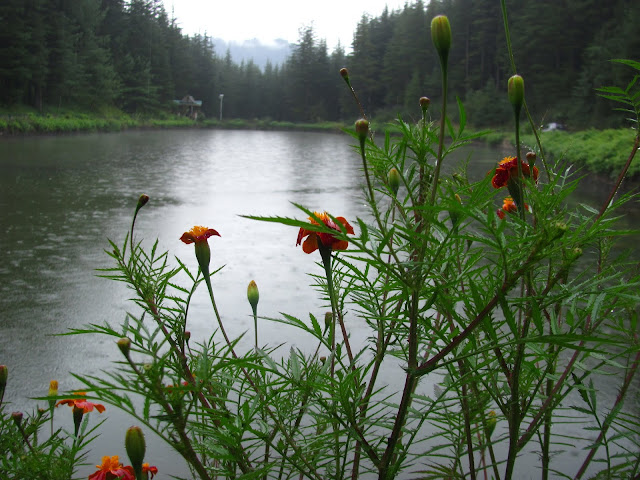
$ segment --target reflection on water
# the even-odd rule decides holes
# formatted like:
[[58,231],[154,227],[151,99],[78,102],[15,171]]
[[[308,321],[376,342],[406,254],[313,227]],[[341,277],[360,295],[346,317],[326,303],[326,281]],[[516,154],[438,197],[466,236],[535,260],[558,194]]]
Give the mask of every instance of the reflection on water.
[[[119,323],[124,317],[128,293],[123,285],[97,278],[95,269],[109,265],[107,237],[121,243],[140,192],[149,194],[152,202],[139,214],[137,233],[149,242],[158,237],[160,246],[196,269],[193,248],[178,241],[181,233],[198,223],[217,229],[222,236],[212,239],[212,267],[225,266],[213,279],[218,304],[230,334],[235,337],[253,328],[245,288],[252,278],[260,287],[260,315],[276,317],[280,311],[306,318],[310,310],[321,317],[326,307],[317,299],[307,272],[319,272],[314,259],[295,247],[296,229],[269,223],[251,221],[238,215],[273,215],[305,217],[291,202],[351,219],[367,214],[361,195],[362,180],[360,159],[351,146],[352,140],[344,134],[186,130],[7,139],[0,142],[0,223],[3,228],[0,237],[0,362],[9,365],[10,377],[6,398],[21,409],[25,398],[45,395],[51,379],[59,379],[62,392],[78,385],[67,373],[94,374],[121,356],[114,343],[101,338],[51,336],[90,323]],[[87,460],[97,464],[102,455],[124,454],[121,440],[131,420],[111,408],[103,415],[109,419]],[[216,328],[204,290],[194,298],[189,327],[195,341],[209,335]],[[149,439],[149,458],[166,476],[183,473],[182,461],[156,440]],[[476,180],[487,173],[502,156],[498,150],[483,146],[471,148],[470,177]],[[287,343],[305,348],[304,339],[282,325],[272,328],[261,326],[261,344]],[[596,205],[605,195],[600,188],[579,189],[579,201]],[[365,325],[350,325],[354,340],[366,341]],[[637,226],[638,208],[627,210],[626,225]],[[67,412],[61,410],[56,417],[59,425],[71,428]],[[469,148],[459,158],[468,158]]]

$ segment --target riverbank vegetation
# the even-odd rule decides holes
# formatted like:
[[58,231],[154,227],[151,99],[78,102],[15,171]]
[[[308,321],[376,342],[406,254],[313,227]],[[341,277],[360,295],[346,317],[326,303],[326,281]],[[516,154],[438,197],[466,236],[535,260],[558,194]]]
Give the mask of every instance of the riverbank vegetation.
[[[230,339],[225,326],[243,314],[218,310],[213,281],[226,261],[208,243],[225,241],[225,232],[197,224],[174,240],[194,247],[191,263],[143,242],[135,220],[155,206],[147,194],[138,197],[129,230],[106,247],[112,266],[100,271],[106,279],[126,283],[133,298],[124,322],[86,325],[69,335],[99,335],[120,351],[121,361],[93,376],[75,375],[84,392],[61,393],[53,381],[43,407],[34,415],[2,413],[0,424],[0,466],[12,478],[51,478],[50,461],[63,460],[59,472],[72,470],[80,460],[78,446],[90,441],[85,414],[106,409],[92,398],[126,412],[161,437],[189,464],[189,478],[279,479],[450,478],[511,480],[531,473],[534,464],[541,478],[637,478],[640,473],[640,422],[633,408],[625,408],[625,400],[633,398],[640,358],[638,314],[640,278],[636,262],[610,248],[617,237],[629,234],[615,229],[619,208],[635,198],[617,194],[640,146],[640,87],[635,80],[600,91],[623,108],[635,131],[628,140],[626,161],[608,198],[598,209],[566,201],[581,186],[548,158],[538,136],[528,152],[522,148],[521,121],[535,131],[523,77],[516,73],[505,0],[501,1],[510,77],[502,84],[515,139],[512,154],[498,160],[488,176],[471,184],[462,168],[446,170],[449,155],[482,135],[468,132],[464,103],[457,102],[455,127],[447,113],[451,44],[455,36],[446,15],[431,18],[431,39],[440,74],[441,100],[438,116],[429,97],[414,99],[415,118],[396,120],[397,136],[372,136],[368,118],[360,118],[351,132],[362,167],[364,218],[347,218],[298,204],[300,218],[245,215],[291,235],[327,313],[300,318],[277,311],[258,316],[260,296],[257,283],[247,278],[247,312],[253,319],[251,332]],[[131,466],[106,452],[91,479],[146,480],[159,472],[147,463],[143,429],[131,426],[123,438]],[[295,345],[264,345],[260,337],[263,327],[285,324],[315,347],[303,351]],[[42,432],[59,406],[71,406],[70,429]],[[345,67],[339,72],[359,111],[365,112],[354,76]],[[198,288],[206,290],[207,315],[196,320],[191,305]],[[212,326],[203,338],[193,338],[188,327],[197,321]],[[617,381],[616,395],[597,387],[604,375]],[[9,368],[0,364],[0,407],[9,376]],[[620,61],[639,75],[640,62]],[[279,233],[263,240],[271,245],[282,239]],[[383,383],[381,372],[390,373],[390,384]]]
[[[380,122],[393,121],[398,113],[411,119],[416,98],[427,93],[437,106],[440,99],[438,61],[423,30],[435,13],[446,14],[459,34],[450,48],[450,85],[464,102],[474,128],[504,127],[508,112],[501,90],[509,71],[509,60],[503,49],[504,35],[497,7],[494,1],[414,1],[395,11],[384,10],[379,16],[364,15],[355,27],[350,53],[340,46],[330,52],[325,41],[317,37],[312,27],[305,27],[284,64],[267,66],[261,71],[252,61],[236,64],[227,52],[217,52],[208,35],[183,35],[179,20],[170,16],[159,0],[84,0],[80,2],[59,2],[52,0],[4,0],[0,6],[0,106],[23,105],[48,113],[55,109],[99,111],[107,106],[131,115],[155,115],[172,111],[172,102],[188,94],[202,101],[202,112],[208,119],[219,118],[219,94],[224,94],[224,118],[247,120],[260,119],[289,122],[347,121],[356,113],[349,94],[342,89],[337,71],[344,66],[352,72],[368,115]],[[571,129],[623,127],[625,121],[593,94],[596,86],[625,83],[628,72],[623,66],[609,63],[613,57],[632,58],[640,51],[640,33],[635,20],[640,17],[640,3],[632,0],[555,2],[549,1],[528,2],[510,12],[515,55],[527,80],[531,113],[536,123],[562,122]]]

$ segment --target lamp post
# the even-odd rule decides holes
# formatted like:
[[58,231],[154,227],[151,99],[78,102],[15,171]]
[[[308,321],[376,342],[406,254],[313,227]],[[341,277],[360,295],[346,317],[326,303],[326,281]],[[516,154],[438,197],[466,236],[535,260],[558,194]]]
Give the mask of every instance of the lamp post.
[[223,102],[224,95],[225,94],[219,94],[220,104],[220,121],[222,121]]

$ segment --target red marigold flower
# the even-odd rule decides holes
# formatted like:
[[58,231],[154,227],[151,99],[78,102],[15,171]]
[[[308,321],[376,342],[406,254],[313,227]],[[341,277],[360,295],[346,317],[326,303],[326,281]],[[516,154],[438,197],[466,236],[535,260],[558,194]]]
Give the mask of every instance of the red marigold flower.
[[[308,254],[313,252],[319,248],[319,241],[324,247],[329,247],[333,250],[346,250],[348,247],[348,242],[345,240],[338,240],[332,233],[317,232],[303,228],[299,229],[296,246],[300,245],[303,239],[307,237],[302,244],[303,251]],[[321,220],[324,225],[329,228],[338,232],[342,232],[341,228],[331,219],[327,212],[322,213],[314,212],[314,216]],[[354,230],[344,217],[334,217],[345,228],[347,233],[354,234]],[[309,217],[311,225],[320,225],[315,218]]]
[[[493,187],[497,189],[507,186],[507,182],[512,178],[516,178],[518,174],[518,161],[517,157],[505,157],[496,168],[492,183]],[[529,164],[523,161],[520,161],[523,175],[527,177],[531,176],[531,170]],[[534,165],[533,170],[533,178],[536,182],[538,178],[538,169]]]
[[147,475],[150,474],[151,480],[157,474],[158,470],[156,466],[151,466],[150,467],[148,463],[143,463],[142,467],[142,471],[143,475]]
[[[101,404],[93,403],[83,399],[79,398],[80,399],[67,399],[56,402],[56,407],[60,405],[68,405],[75,410],[77,409],[82,411],[83,415],[84,414],[91,412],[94,408],[101,413],[105,411],[105,407]],[[74,392],[75,396],[76,395],[86,396],[86,392]]]
[[123,466],[117,455],[113,456],[102,456],[102,465],[96,465],[97,471],[90,475],[89,474],[88,480],[113,480],[117,479],[124,480],[135,480],[135,475],[132,466]]
[[220,237],[220,235],[216,230],[200,226],[194,226],[190,231],[186,232],[181,236],[180,240],[186,244],[207,242],[208,238],[215,235]]
[[[497,209],[497,214],[500,219],[504,219],[507,213],[513,213],[517,212],[517,207],[515,203],[511,197],[506,197],[503,202],[502,209]],[[529,205],[525,203],[525,210],[530,211]]]

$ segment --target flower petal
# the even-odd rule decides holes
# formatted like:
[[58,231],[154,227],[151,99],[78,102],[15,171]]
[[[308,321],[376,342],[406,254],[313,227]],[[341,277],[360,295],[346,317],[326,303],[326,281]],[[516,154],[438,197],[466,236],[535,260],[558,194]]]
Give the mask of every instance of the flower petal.
[[309,254],[313,252],[318,249],[318,243],[317,239],[318,239],[317,235],[315,233],[311,233],[302,245],[302,248],[305,253]]

